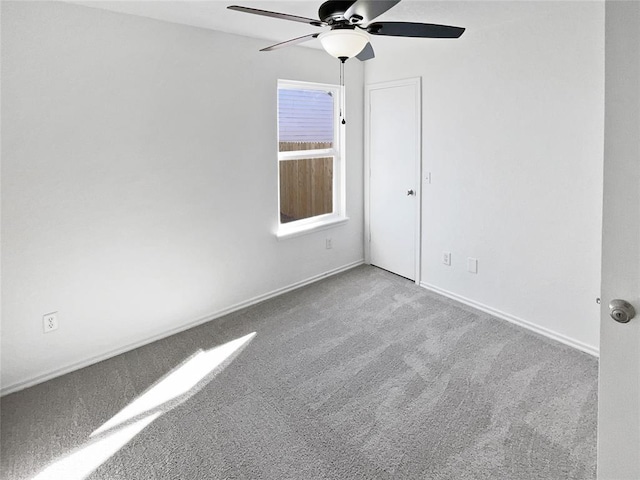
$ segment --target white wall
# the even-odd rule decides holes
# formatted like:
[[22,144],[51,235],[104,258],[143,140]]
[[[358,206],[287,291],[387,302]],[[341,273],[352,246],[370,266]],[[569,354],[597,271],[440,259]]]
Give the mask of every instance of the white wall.
[[[603,143],[604,63],[604,5],[596,2],[563,2],[509,3],[514,13],[521,7],[524,17],[482,29],[470,28],[457,40],[389,39],[375,37],[376,59],[365,65],[365,82],[371,83],[418,76],[423,78],[423,170],[432,172],[432,185],[423,184],[422,282],[428,286],[535,328],[593,353],[598,350],[599,309],[594,300],[599,297]],[[467,273],[467,256],[479,259],[478,275]],[[442,265],[442,251],[452,252],[452,267]]]
[[[296,47],[267,54],[257,52],[266,42],[62,3],[2,2],[2,386],[5,393],[82,363],[210,317],[231,306],[362,260],[362,99],[363,67],[357,62],[348,63],[347,215],[352,219],[344,226],[282,241],[277,241],[276,82],[278,78],[333,83],[338,81],[338,62],[321,51]],[[42,331],[42,314],[59,311],[60,329],[45,336]],[[325,237],[333,238],[333,250],[325,250]]]

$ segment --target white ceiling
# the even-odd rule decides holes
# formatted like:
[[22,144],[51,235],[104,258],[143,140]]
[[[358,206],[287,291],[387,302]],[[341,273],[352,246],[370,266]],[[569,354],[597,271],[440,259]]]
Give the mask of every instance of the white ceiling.
[[[225,7],[234,4],[314,18],[318,18],[317,12],[321,2],[305,0],[270,1],[222,0],[194,1],[177,0],[169,1],[147,0],[124,1],[112,0],[86,0],[69,2],[86,6],[161,20],[258,38],[265,39],[265,46],[282,41],[324,30],[310,25],[248,14],[229,10]],[[376,20],[385,21],[408,21],[454,25],[467,28],[467,32],[488,28],[495,25],[534,15],[540,15],[544,10],[544,4],[550,5],[554,2],[502,1],[470,0],[463,1],[447,0],[404,0]],[[319,48],[319,42],[313,41],[304,44],[304,46]]]

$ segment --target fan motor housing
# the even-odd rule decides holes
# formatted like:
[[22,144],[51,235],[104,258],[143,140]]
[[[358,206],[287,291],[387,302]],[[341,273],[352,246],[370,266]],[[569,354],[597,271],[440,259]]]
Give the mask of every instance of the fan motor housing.
[[344,14],[353,4],[354,0],[330,0],[323,3],[320,7],[318,12],[318,16],[321,20],[330,25],[333,25],[337,23],[348,22],[348,19],[345,19]]

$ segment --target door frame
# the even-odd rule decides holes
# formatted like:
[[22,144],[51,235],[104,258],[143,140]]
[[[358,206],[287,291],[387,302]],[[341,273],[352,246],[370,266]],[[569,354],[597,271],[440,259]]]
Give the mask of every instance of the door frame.
[[415,253],[415,271],[414,276],[416,285],[420,285],[421,273],[422,201],[422,104],[421,77],[411,77],[413,78],[402,79],[365,85],[365,99],[364,166],[365,170],[364,181],[364,253],[365,263],[371,264],[370,245],[371,234],[370,225],[370,196],[371,192],[370,185],[371,167],[370,160],[371,96],[372,91],[405,86],[413,87],[418,100],[415,105],[416,141],[414,146],[416,155],[414,174],[416,198],[415,227],[414,245]]

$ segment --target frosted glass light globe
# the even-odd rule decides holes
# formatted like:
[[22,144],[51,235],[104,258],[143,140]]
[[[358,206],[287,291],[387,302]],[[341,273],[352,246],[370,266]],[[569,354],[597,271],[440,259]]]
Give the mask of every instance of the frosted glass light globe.
[[319,39],[324,49],[331,55],[337,58],[345,57],[350,58],[356,56],[362,51],[369,41],[369,35],[362,31],[355,29],[336,29],[319,34]]

